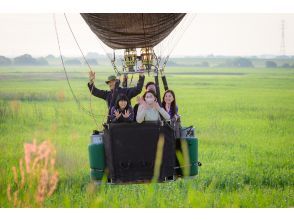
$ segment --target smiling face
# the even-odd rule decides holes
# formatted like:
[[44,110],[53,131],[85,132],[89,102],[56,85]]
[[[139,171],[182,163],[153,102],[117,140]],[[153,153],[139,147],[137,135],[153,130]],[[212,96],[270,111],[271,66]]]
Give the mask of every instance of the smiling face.
[[122,108],[122,110],[126,108],[127,104],[127,101],[125,100],[120,100],[118,103],[118,104],[120,108],[121,110]]
[[115,86],[115,82],[117,81],[114,80],[112,80],[107,83],[109,87],[110,90],[114,90]]
[[164,97],[164,99],[165,103],[170,104],[174,101],[174,99],[173,95],[169,92],[167,92]]
[[145,100],[148,105],[152,105],[155,101],[156,100],[155,96],[151,93],[147,93],[145,97]]

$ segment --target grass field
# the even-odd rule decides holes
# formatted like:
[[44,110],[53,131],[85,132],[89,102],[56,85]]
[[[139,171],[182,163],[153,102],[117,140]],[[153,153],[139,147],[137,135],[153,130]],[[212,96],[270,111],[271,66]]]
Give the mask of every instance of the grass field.
[[[91,132],[95,127],[95,123],[89,115],[78,108],[73,99],[61,68],[57,67],[0,67],[0,203],[0,207],[10,207],[14,205],[8,202],[6,194],[7,184],[13,182],[12,166],[17,166],[19,160],[23,155],[23,144],[36,139],[38,143],[48,139],[54,144],[57,150],[57,159],[56,166],[59,172],[60,181],[56,192],[44,202],[44,207],[294,207],[294,137],[294,71],[290,69],[276,69],[254,68],[247,69],[185,68],[176,67],[167,69],[169,85],[176,93],[180,112],[184,125],[194,125],[199,139],[199,160],[203,163],[199,175],[194,179],[181,179],[175,182],[155,184],[113,185],[94,186],[89,179],[88,145]],[[89,110],[90,96],[87,86],[87,68],[69,68],[70,83],[83,108]],[[93,97],[90,103],[100,125],[106,112],[106,103]],[[97,73],[96,86],[105,89],[104,79],[112,72],[110,67],[100,67],[95,69]],[[145,82],[153,79],[148,76]]]

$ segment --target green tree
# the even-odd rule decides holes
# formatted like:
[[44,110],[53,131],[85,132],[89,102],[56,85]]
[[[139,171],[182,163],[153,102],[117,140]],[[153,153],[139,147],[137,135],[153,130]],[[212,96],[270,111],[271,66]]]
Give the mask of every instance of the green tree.
[[12,64],[10,63],[12,63],[10,59],[4,56],[0,56],[0,66],[7,66]]
[[36,59],[35,59],[29,54],[25,54],[14,58],[14,64],[17,65],[36,65],[38,63]]
[[266,67],[269,68],[276,68],[277,66],[276,62],[272,61],[266,61],[265,64]]

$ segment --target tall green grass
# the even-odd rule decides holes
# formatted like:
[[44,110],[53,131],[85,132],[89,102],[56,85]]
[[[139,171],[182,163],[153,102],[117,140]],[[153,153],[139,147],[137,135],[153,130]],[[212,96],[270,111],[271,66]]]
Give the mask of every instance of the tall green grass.
[[[96,186],[90,182],[87,149],[91,132],[95,127],[93,119],[76,105],[69,90],[67,83],[60,69],[56,67],[37,68],[29,67],[0,68],[0,207],[9,207],[6,194],[7,184],[13,181],[12,168],[23,154],[23,142],[29,142],[35,137],[39,142],[49,139],[57,150],[56,168],[59,172],[60,183],[54,195],[45,201],[45,207],[294,207],[293,191],[294,175],[294,138],[294,104],[293,100],[294,90],[294,74],[292,69],[267,69],[251,68],[247,69],[183,68],[178,67],[167,69],[169,85],[176,93],[183,125],[194,125],[199,142],[199,159],[203,164],[196,179],[180,179],[175,182],[155,184],[109,185]],[[87,71],[84,67],[77,69],[69,69],[70,82],[83,107],[90,111],[90,96],[87,86]],[[91,97],[92,109],[99,123],[104,119],[106,105],[104,101]],[[97,74],[96,85],[107,90],[104,80],[111,72],[111,68],[102,67],[96,70]],[[148,75],[146,81],[153,80]],[[136,76],[134,82],[138,81]]]

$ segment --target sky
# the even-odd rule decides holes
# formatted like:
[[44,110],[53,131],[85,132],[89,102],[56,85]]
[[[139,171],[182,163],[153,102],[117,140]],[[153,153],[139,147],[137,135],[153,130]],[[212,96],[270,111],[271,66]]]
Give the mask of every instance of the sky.
[[[285,20],[284,38],[286,55],[294,55],[294,14],[266,14],[262,13],[258,14],[211,14],[201,13],[188,16],[195,17],[190,25],[186,30],[174,49],[172,55],[177,56],[220,55],[245,56],[272,54],[273,55],[282,55],[281,50],[282,33],[281,26],[281,21]],[[0,13],[0,55],[12,57],[28,53],[34,56],[45,56],[49,54],[59,55],[54,23],[53,14],[47,14],[28,13],[24,14]],[[79,14],[67,14],[68,19],[84,53],[93,52],[104,54],[105,52],[98,39],[92,32]],[[60,39],[63,54],[67,56],[79,56],[81,55],[66,24],[63,14],[56,14],[56,23]]]

